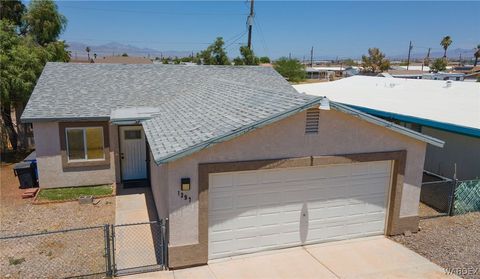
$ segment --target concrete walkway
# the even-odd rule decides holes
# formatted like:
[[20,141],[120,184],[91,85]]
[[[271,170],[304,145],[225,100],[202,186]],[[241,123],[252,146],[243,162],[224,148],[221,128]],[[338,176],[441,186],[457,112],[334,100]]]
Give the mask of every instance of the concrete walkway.
[[144,266],[155,265],[158,263],[158,258],[159,246],[153,241],[159,237],[160,232],[157,225],[144,224],[138,225],[130,225],[122,226],[126,224],[140,223],[158,220],[154,203],[151,192],[149,188],[132,188],[130,189],[121,189],[117,190],[116,202],[115,231],[115,262],[118,271],[123,271]]
[[300,247],[253,254],[214,261],[205,266],[171,271],[165,271],[127,276],[131,279],[145,278],[186,279],[222,279],[230,278],[247,279],[274,278],[279,279],[302,278],[406,278],[416,279],[421,278],[460,278],[453,275],[446,275],[442,268],[403,246],[384,237],[379,236]]

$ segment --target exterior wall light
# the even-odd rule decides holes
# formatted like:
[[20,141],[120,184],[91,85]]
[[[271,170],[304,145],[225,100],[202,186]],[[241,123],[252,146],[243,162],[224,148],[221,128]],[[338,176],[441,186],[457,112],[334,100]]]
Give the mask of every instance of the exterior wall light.
[[189,191],[191,188],[190,178],[181,178],[181,191]]

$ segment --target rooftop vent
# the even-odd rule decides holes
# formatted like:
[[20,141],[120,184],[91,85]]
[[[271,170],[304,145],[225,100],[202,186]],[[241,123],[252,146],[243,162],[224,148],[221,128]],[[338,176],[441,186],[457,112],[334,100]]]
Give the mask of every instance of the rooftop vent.
[[319,130],[319,122],[320,110],[317,108],[311,108],[306,111],[306,122],[305,133],[308,134],[317,134]]

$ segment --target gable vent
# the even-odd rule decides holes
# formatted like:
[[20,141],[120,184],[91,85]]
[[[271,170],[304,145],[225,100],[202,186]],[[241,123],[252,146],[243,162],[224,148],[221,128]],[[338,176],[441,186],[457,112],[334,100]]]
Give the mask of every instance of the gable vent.
[[305,133],[308,134],[314,133],[318,133],[319,129],[319,122],[320,110],[317,108],[311,108],[313,109],[308,109],[306,112],[306,122]]

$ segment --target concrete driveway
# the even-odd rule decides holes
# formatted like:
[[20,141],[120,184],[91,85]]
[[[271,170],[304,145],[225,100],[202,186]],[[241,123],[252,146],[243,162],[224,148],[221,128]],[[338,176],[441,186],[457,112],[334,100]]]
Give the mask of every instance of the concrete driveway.
[[459,278],[452,275],[446,275],[442,268],[403,246],[382,236],[335,242],[259,253],[213,261],[204,266],[171,271],[166,271],[129,276],[128,278],[205,279],[245,279],[268,278],[284,279],[297,278],[413,278]]

